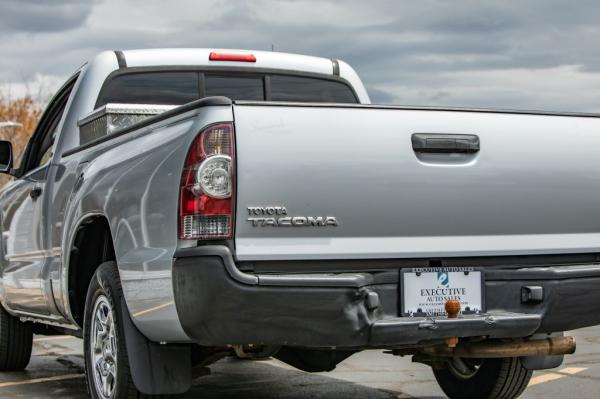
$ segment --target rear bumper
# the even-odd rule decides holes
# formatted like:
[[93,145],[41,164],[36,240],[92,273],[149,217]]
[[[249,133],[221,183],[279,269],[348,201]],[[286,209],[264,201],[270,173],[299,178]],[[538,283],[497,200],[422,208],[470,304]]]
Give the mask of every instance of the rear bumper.
[[[294,275],[256,275],[243,273],[238,270],[228,249],[219,245],[179,250],[174,263],[173,276],[176,306],[182,326],[191,339],[202,345],[253,344],[284,345],[317,348],[333,347],[342,348],[389,348],[452,337],[487,336],[494,338],[525,337],[536,333],[557,332],[600,324],[600,265],[514,269],[488,269],[485,273],[486,314],[465,316],[455,320],[443,318],[415,318],[399,317],[398,272]],[[540,302],[526,302],[522,297],[523,287],[542,287],[544,295]]]

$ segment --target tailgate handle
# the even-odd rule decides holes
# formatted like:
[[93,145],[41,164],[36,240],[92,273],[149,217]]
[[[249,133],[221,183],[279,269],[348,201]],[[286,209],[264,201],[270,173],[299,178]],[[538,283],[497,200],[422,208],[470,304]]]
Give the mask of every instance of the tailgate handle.
[[422,133],[416,133],[412,135],[412,144],[414,152],[427,153],[474,153],[480,151],[480,141],[478,135],[462,134],[444,134]]

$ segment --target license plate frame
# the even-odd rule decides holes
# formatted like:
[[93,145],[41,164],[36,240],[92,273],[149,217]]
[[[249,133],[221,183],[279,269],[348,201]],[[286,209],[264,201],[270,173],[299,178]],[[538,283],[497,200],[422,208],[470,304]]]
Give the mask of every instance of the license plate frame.
[[[481,268],[471,267],[418,267],[401,269],[400,274],[399,295],[401,314],[402,317],[426,317],[445,316],[445,312],[440,311],[443,307],[442,303],[438,301],[428,309],[421,308],[422,312],[418,312],[414,305],[414,298],[407,300],[407,296],[412,291],[414,296],[418,297],[419,292],[414,289],[422,289],[419,287],[406,287],[414,282],[413,274],[417,278],[423,277],[423,283],[426,283],[427,278],[431,279],[435,277],[435,281],[440,278],[439,272],[444,272],[448,273],[448,281],[452,281],[452,276],[456,281],[457,273],[461,273],[471,279],[475,279],[478,277],[479,282],[471,282],[472,285],[468,287],[452,287],[449,285],[445,288],[465,288],[469,291],[476,291],[473,293],[467,292],[464,296],[460,290],[459,292],[453,291],[447,295],[442,295],[444,300],[453,299],[458,296],[462,306],[461,307],[462,314],[477,314],[484,313],[486,308],[485,303],[485,277],[484,272]],[[468,299],[473,296],[480,296],[479,304]],[[469,305],[469,309],[464,305],[465,301]],[[428,311],[435,307],[437,311]],[[459,285],[462,279],[458,277]],[[438,289],[437,284],[436,287],[430,289]],[[432,282],[428,281],[430,287]],[[437,295],[430,295],[434,297]]]

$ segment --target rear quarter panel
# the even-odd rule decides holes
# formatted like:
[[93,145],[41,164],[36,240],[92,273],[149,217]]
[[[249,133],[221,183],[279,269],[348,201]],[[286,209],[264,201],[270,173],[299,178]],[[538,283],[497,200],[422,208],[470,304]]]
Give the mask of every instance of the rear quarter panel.
[[[126,303],[136,326],[151,340],[184,341],[188,339],[180,326],[174,304],[171,271],[174,253],[179,244],[177,218],[181,172],[190,144],[203,127],[214,122],[232,121],[231,106],[203,108],[195,112],[187,113],[158,123],[64,158],[64,168],[71,176],[64,176],[64,181],[76,179],[75,173],[83,173],[83,183],[70,194],[66,208],[63,243],[64,265],[68,265],[69,248],[79,225],[84,219],[97,215],[105,216],[109,221]],[[63,270],[63,284],[68,270]],[[63,285],[63,293],[69,292]]]

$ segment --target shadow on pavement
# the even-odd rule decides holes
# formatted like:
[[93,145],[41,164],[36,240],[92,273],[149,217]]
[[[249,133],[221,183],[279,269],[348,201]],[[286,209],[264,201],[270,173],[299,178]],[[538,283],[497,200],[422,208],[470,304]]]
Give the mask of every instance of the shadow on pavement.
[[[264,362],[242,361],[235,359],[225,359],[211,366],[212,374],[196,379],[190,393],[171,397],[175,399],[195,398],[210,399],[214,398],[225,399],[326,398],[344,399],[367,398],[371,399],[386,398],[409,398],[400,392],[388,392],[321,375],[316,375],[277,367]],[[83,359],[81,355],[71,355],[58,357],[54,354],[34,356],[27,371],[19,373],[1,373],[0,383],[26,382],[23,384],[0,387],[0,398],[18,398],[25,397],[33,399],[55,397],[63,399],[82,399],[88,397],[83,376]],[[61,378],[61,376],[68,376],[63,380],[29,383],[26,380],[52,377]]]

